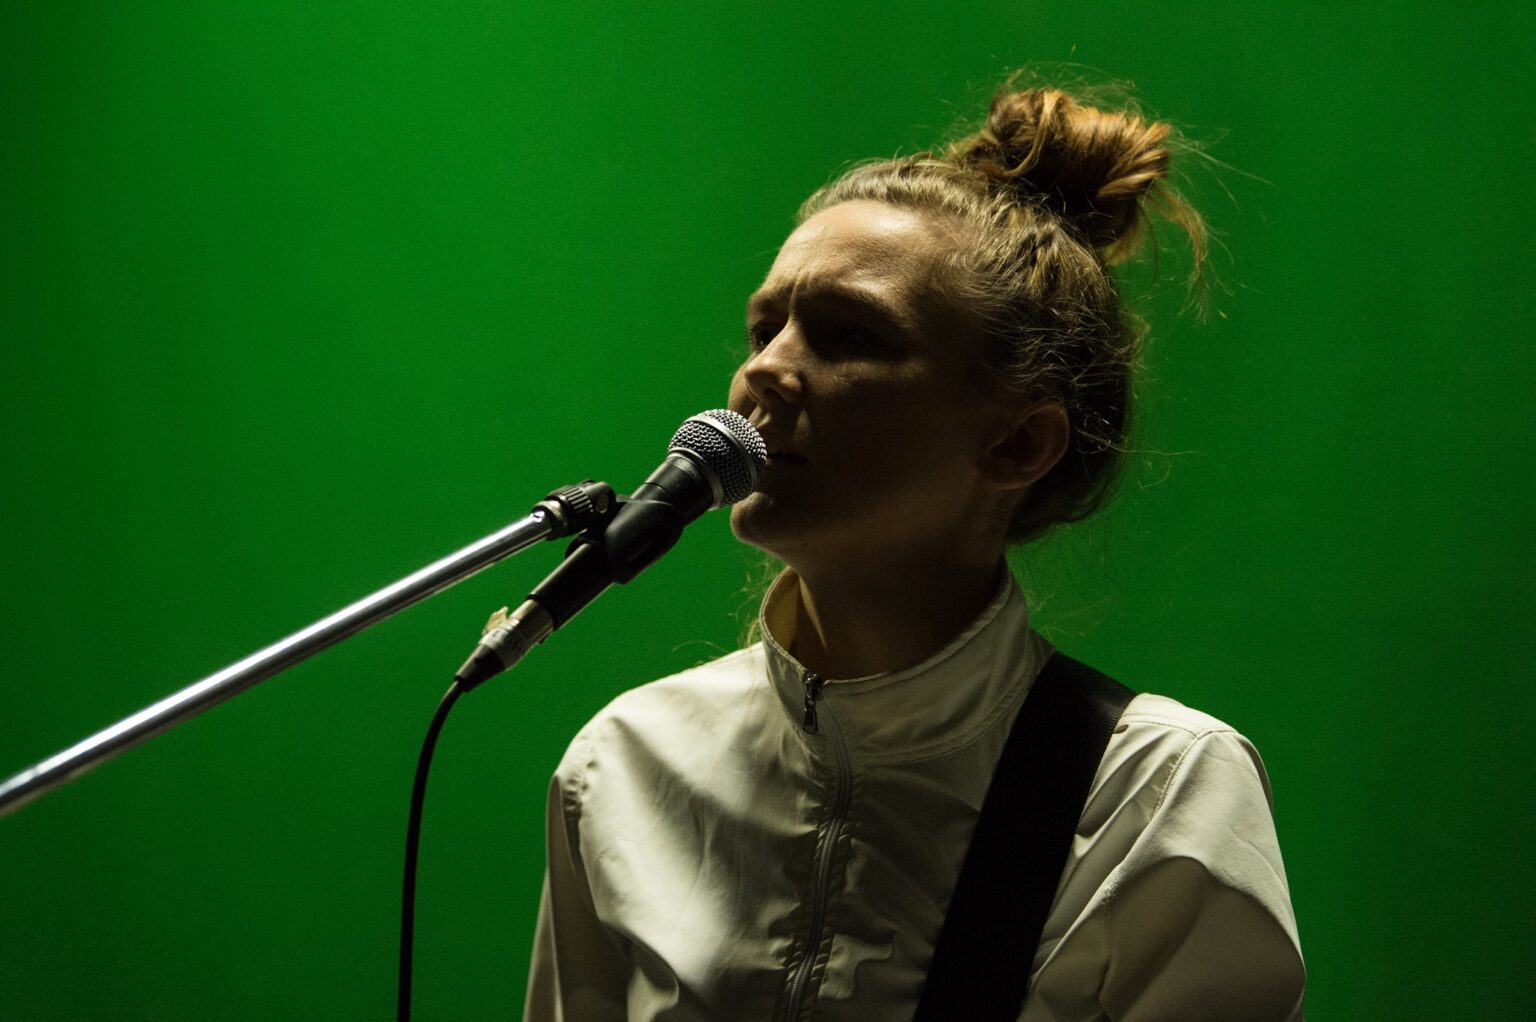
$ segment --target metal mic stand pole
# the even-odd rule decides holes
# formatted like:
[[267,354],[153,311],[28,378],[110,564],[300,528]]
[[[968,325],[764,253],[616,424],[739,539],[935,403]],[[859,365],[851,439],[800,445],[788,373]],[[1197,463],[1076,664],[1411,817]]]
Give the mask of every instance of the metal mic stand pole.
[[589,481],[553,492],[526,517],[226,667],[13,776],[0,785],[0,816],[232,697],[368,627],[540,541],[577,533],[612,516],[616,495],[608,484]]

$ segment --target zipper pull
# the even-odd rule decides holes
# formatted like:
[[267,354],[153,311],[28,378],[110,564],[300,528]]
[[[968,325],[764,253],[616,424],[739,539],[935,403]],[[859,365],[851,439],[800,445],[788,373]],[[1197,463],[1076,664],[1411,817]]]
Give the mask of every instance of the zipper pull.
[[817,733],[818,727],[815,703],[821,696],[826,680],[817,674],[806,672],[804,679],[805,693],[803,731],[809,734]]

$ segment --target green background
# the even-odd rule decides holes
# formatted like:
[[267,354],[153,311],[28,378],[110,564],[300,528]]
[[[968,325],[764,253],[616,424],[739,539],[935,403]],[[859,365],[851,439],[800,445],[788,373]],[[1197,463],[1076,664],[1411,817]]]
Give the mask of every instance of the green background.
[[[1148,107],[1209,144],[1185,187],[1219,231],[1217,317],[1178,317],[1177,259],[1142,308],[1154,322],[1141,447],[1119,504],[1097,521],[1016,559],[1049,636],[1095,666],[1228,719],[1265,754],[1317,1018],[1536,1018],[1536,825],[1528,781],[1532,613],[1536,608],[1531,263],[1536,106],[1526,72],[1536,21],[1522,5],[1104,2],[690,4],[5,4],[0,15],[0,568],[4,579],[0,773],[9,774],[523,514],[550,487],[593,476],[627,490],[653,467],[682,417],[723,403],[746,296],[763,274],[799,200],[849,160],[920,148],[974,117],[1008,70],[1042,60],[1132,82]],[[402,839],[411,769],[431,710],[491,609],[519,598],[555,561],[552,547],[485,572],[0,821],[0,1017],[24,1019],[384,1018],[392,1011]],[[756,562],[713,514],[629,591],[614,592],[513,674],[461,701],[439,748],[426,820],[418,934],[418,1018],[503,1018],[519,1014],[541,867],[545,782],[573,731],[617,692],[734,648]]]

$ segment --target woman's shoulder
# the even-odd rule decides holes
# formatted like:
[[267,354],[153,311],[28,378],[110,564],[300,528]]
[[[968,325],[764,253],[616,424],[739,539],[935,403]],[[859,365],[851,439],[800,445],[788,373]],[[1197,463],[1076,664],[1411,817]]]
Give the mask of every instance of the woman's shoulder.
[[1126,708],[1106,750],[1077,832],[1078,869],[1069,875],[1064,914],[1057,929],[1081,927],[1094,938],[1086,944],[1113,963],[1097,997],[1111,1016],[1132,1010],[1125,1005],[1160,1005],[1160,1016],[1202,1014],[1187,1001],[1189,992],[1208,988],[1211,975],[1222,977],[1206,997],[1224,996],[1242,1007],[1211,1009],[1224,1017],[1290,1018],[1306,981],[1289,889],[1275,828],[1269,780],[1254,744],[1229,722],[1165,696],[1141,693]]
[[1173,731],[1181,731],[1197,737],[1212,732],[1223,732],[1238,733],[1236,728],[1213,715],[1188,706],[1171,697],[1150,693],[1139,693],[1128,704],[1120,719],[1121,723],[1167,728]]
[[711,710],[726,711],[753,689],[764,687],[761,647],[755,644],[728,653],[656,680],[629,688],[617,695],[587,723],[588,728],[639,722],[658,714],[674,717],[678,712],[692,714]]
[[562,761],[561,773],[578,772],[596,756],[667,758],[681,745],[696,744],[702,737],[749,725],[762,709],[768,692],[763,673],[761,647],[753,644],[651,682],[621,691],[577,732]]
[[1106,749],[1094,786],[1119,790],[1120,798],[1133,798],[1132,790],[1139,790],[1144,800],[1149,794],[1154,808],[1181,779],[1197,774],[1230,790],[1244,791],[1268,804],[1272,802],[1270,783],[1258,750],[1240,730],[1218,717],[1163,695],[1140,693],[1126,706]]

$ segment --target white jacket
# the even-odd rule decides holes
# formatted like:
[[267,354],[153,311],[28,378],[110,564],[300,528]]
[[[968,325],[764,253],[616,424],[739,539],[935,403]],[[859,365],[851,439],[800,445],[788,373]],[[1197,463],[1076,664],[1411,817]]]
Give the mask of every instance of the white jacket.
[[[786,570],[763,601],[764,642],[619,696],[578,733],[554,776],[549,799],[548,862],[526,1003],[527,1020],[890,1020],[911,1018],[991,774],[1029,686],[1053,648],[1029,627],[1024,598],[1010,573],[979,618],[939,652],[911,669],[822,685],[790,656],[797,580]],[[1253,746],[1230,726],[1168,698],[1143,694],[1129,704],[1099,766],[1035,959],[1021,1020],[1286,1020],[1300,1018],[1304,970],[1262,764]],[[815,695],[816,733],[803,729],[808,695]]]

